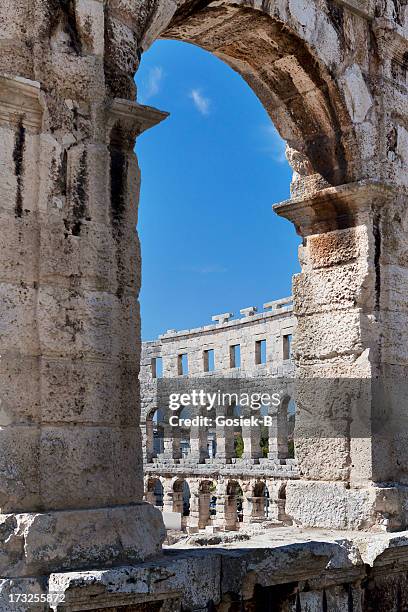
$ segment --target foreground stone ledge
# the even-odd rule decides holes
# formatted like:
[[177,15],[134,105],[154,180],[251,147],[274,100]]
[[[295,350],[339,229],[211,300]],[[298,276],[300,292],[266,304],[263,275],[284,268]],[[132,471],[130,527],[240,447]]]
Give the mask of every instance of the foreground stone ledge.
[[[245,606],[256,599],[259,590],[273,588],[280,593],[287,591],[288,603],[295,591],[298,599],[305,604],[312,598],[318,602],[325,598],[335,606],[326,609],[346,611],[352,597],[355,604],[353,610],[365,610],[363,598],[387,597],[382,584],[384,575],[390,580],[402,578],[408,567],[408,531],[397,534],[374,534],[326,530],[297,530],[293,528],[278,528],[265,532],[261,532],[247,540],[204,549],[188,548],[188,541],[168,548],[160,559],[140,564],[105,569],[50,574],[48,582],[48,592],[65,595],[65,602],[50,607],[59,612],[111,609],[124,606],[123,610],[157,610],[166,612],[180,610],[229,610],[228,602],[237,601]],[[35,593],[45,585],[28,578],[20,581],[8,580],[1,582],[0,610],[10,610],[3,605],[10,593],[22,592],[23,586]],[[18,612],[34,608],[13,607]],[[371,587],[365,579],[370,576]],[[316,605],[313,610],[323,609]]]
[[305,527],[315,527],[317,521],[320,528],[349,529],[357,530],[366,529],[373,529],[391,532],[406,528],[407,522],[406,510],[408,497],[408,487],[402,486],[370,486],[361,488],[349,487],[343,482],[301,481],[288,481],[286,489],[286,511],[293,519],[296,525],[300,523]]
[[159,555],[165,534],[161,513],[149,504],[142,502],[132,505],[82,510],[0,515],[0,577],[4,579],[27,576],[38,576],[70,568],[103,567],[126,563],[138,563]]

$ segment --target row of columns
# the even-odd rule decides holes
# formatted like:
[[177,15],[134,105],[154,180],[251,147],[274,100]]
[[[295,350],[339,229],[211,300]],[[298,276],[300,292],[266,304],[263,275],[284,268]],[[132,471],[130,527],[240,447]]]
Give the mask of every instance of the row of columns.
[[[193,532],[211,526],[224,530],[238,530],[240,523],[245,524],[265,520],[286,521],[284,492],[285,486],[281,480],[269,483],[248,481],[244,482],[230,481],[226,482],[222,481],[216,483],[216,487],[212,490],[213,481],[193,479],[186,480],[180,479],[174,480],[155,478],[149,478],[147,482],[145,498],[148,502],[161,508],[164,513],[173,512],[181,513],[182,519],[182,528]],[[184,483],[188,485],[188,499],[189,511],[185,514]],[[210,502],[215,496],[215,515],[211,515]],[[238,513],[238,501],[241,496],[242,503],[242,511]],[[158,484],[161,491],[160,495],[154,490]]]
[[[283,410],[271,415],[272,425],[268,427],[268,459],[285,459],[289,458],[288,445],[288,430],[287,411]],[[215,429],[216,449],[215,458],[222,463],[229,463],[231,459],[236,457],[234,429],[227,425],[217,425]],[[159,459],[167,461],[176,461],[182,458],[181,442],[182,438],[180,429],[165,422],[163,426],[163,451],[157,455]],[[208,428],[195,425],[190,428],[190,446],[188,457],[192,462],[203,463],[209,458],[208,447]],[[261,427],[242,425],[241,432],[244,448],[242,459],[256,460],[262,458],[261,439]],[[146,437],[147,461],[151,462],[154,457],[153,444],[153,426],[152,421],[146,421]]]

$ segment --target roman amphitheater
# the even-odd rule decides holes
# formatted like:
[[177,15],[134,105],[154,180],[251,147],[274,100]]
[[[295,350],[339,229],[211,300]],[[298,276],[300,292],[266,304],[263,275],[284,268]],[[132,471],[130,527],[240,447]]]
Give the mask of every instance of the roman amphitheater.
[[[294,390],[294,370],[290,352],[290,345],[295,323],[291,298],[265,303],[266,311],[258,314],[256,307],[241,309],[242,318],[233,319],[231,312],[213,316],[215,323],[201,328],[177,332],[170,330],[156,341],[143,343],[141,362],[141,426],[144,444],[145,499],[165,512],[180,514],[180,524],[176,526],[191,533],[208,527],[225,530],[235,530],[244,525],[256,523],[282,525],[292,521],[285,515],[285,493],[287,480],[298,479],[298,472],[290,442],[293,432],[294,411],[289,408]],[[261,440],[261,426],[246,425],[236,430],[224,422],[226,417],[260,415],[261,410],[229,405],[229,412],[222,406],[216,406],[210,411],[191,408],[184,411],[189,417],[208,416],[214,427],[206,427],[200,424],[182,428],[170,424],[171,413],[158,384],[159,373],[171,379],[170,388],[177,387],[177,378],[187,376],[199,386],[204,382],[200,377],[208,377],[208,381],[216,390],[220,377],[241,383],[248,377],[251,383],[257,383],[257,391],[265,389],[265,379],[276,378],[285,391],[278,406],[265,406],[265,413],[271,416],[271,423]],[[242,439],[242,450],[237,457],[237,437]],[[224,418],[217,424],[215,419],[217,410]],[[183,355],[185,363],[188,372],[183,372]],[[264,441],[265,453],[260,443]]]
[[[394,612],[408,610],[408,421],[407,417],[408,321],[408,94],[408,4],[404,0],[4,0],[0,4],[0,112],[1,276],[0,353],[1,357],[0,464],[0,609],[5,612],[86,611],[136,612],[207,611]],[[160,37],[193,43],[216,55],[241,75],[256,94],[287,145],[287,157],[294,171],[290,199],[275,205],[274,212],[292,222],[303,241],[298,253],[302,272],[293,278],[293,306],[274,304],[259,313],[245,308],[237,320],[225,314],[206,329],[167,333],[158,341],[142,345],[138,302],[141,262],[136,227],[140,177],[134,146],[140,134],[166,120],[167,112],[139,104],[134,79],[144,52]],[[272,424],[261,445],[252,430],[228,433],[212,428],[173,435],[164,417],[161,390],[171,380],[211,380],[220,369],[230,385],[239,358],[245,384],[266,384],[282,375],[292,380],[282,410],[271,414]],[[163,519],[174,522],[179,515],[182,539],[167,545]],[[158,357],[163,359],[164,376],[157,376]]]

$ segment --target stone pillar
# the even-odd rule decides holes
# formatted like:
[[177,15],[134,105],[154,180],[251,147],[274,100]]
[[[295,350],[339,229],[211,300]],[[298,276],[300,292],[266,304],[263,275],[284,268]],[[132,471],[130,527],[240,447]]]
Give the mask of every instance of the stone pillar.
[[163,439],[163,453],[157,454],[160,461],[170,462],[171,463],[181,458],[182,454],[181,449],[181,436],[180,431],[177,427],[172,427],[169,423],[165,423],[163,427],[164,436]]
[[[223,463],[230,463],[232,458],[235,456],[234,445],[234,432],[233,427],[220,424],[216,424],[216,460]],[[215,408],[217,416],[225,416],[225,406]]]
[[[95,568],[119,562],[138,562],[158,553],[165,534],[160,513],[143,501],[142,455],[139,425],[138,384],[140,333],[138,298],[140,275],[139,245],[135,231],[140,174],[133,148],[136,135],[164,118],[163,113],[123,100],[104,99],[103,60],[98,54],[78,57],[70,66],[58,27],[54,33],[56,40],[43,51],[43,63],[54,67],[53,82],[44,83],[16,77],[0,77],[1,187],[1,326],[0,503],[4,539],[0,569],[1,577],[18,577],[86,566]],[[103,20],[103,4],[94,4]]]
[[207,428],[203,426],[192,425],[190,429],[190,451],[188,455],[188,460],[192,462],[199,463],[205,462],[205,459],[209,457],[207,445]]
[[210,509],[210,505],[212,494],[205,492],[199,492],[199,529],[203,529],[210,524],[211,518]]
[[[242,425],[242,436],[244,445],[244,449],[242,459],[247,459],[256,460],[262,457],[262,450],[260,446],[261,434],[261,428],[256,426],[248,425]],[[247,414],[243,416],[248,416],[248,418],[252,415]]]
[[285,410],[285,405],[281,405],[271,416],[273,423],[268,429],[269,436],[268,443],[269,450],[268,455],[268,459],[286,459],[288,456],[288,429],[287,406]]
[[164,485],[163,492],[163,512],[173,512],[173,497],[174,493],[172,483],[172,481],[166,481]]
[[296,365],[296,453],[302,480],[288,483],[286,493],[286,509],[296,522],[314,527],[365,528],[378,524],[384,529],[398,529],[407,527],[408,473],[407,417],[405,407],[408,365],[408,314],[405,297],[408,290],[408,261],[406,257],[407,196],[401,191],[382,184],[362,182],[326,189],[313,196],[296,199],[275,207],[278,213],[293,221],[304,240],[300,253],[302,273],[294,277],[294,311],[298,321],[294,343],[294,354]]
[[198,482],[189,480],[190,497],[190,501],[189,516],[187,517],[185,522],[188,529],[189,533],[193,533],[198,531],[199,527],[200,513],[200,501],[199,484]]
[[142,434],[143,444],[143,448],[145,448],[146,458],[147,463],[152,462],[152,460],[155,456],[154,447],[154,428],[152,419],[147,418],[145,422],[141,423]]

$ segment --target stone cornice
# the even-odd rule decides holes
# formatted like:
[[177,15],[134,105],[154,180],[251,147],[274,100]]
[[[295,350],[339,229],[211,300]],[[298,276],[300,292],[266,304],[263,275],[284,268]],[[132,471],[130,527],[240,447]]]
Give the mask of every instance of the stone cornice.
[[0,75],[0,123],[5,124],[14,124],[22,119],[25,128],[40,129],[42,120],[42,108],[40,102],[40,83],[19,77],[13,77],[6,75]]
[[366,214],[372,207],[374,203],[379,206],[397,193],[401,194],[401,189],[396,186],[369,180],[363,180],[358,182],[323,189],[309,196],[294,198],[273,205],[273,210],[279,215],[293,222],[299,234],[304,237],[316,233],[322,233],[339,229],[344,229],[357,225],[362,214]]
[[147,130],[153,127],[161,122],[169,116],[168,112],[161,111],[153,107],[142,105],[132,101],[123,99],[115,98],[110,108],[110,115],[109,126],[111,127],[118,123],[130,134],[132,138],[135,138]]

